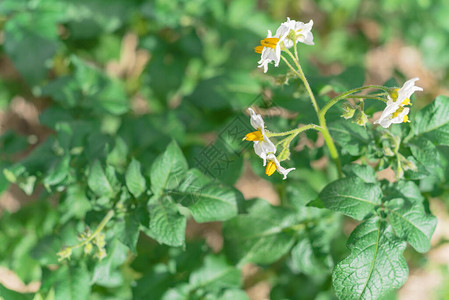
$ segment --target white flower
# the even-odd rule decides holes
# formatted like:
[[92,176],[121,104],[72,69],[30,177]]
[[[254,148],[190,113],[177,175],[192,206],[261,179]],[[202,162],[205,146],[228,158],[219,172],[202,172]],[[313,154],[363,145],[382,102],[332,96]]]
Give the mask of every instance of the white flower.
[[403,106],[410,104],[410,98],[412,94],[416,91],[420,91],[424,90],[421,87],[415,86],[415,82],[420,78],[413,78],[404,83],[403,87],[399,89],[394,89],[388,96],[388,100],[385,108],[380,118],[373,123],[376,124],[380,124],[382,127],[387,128],[392,124],[404,123],[408,121],[408,114],[410,109]]
[[276,36],[285,36],[285,39],[283,39],[283,43],[286,48],[290,48],[296,44],[297,42],[301,42],[308,45],[314,45],[313,39],[313,35],[311,31],[313,24],[313,20],[310,20],[307,24],[287,18],[287,21],[281,24],[281,25],[276,32]]
[[268,30],[268,36],[263,40],[261,40],[261,45],[255,48],[255,52],[261,54],[261,58],[258,63],[259,64],[258,68],[263,67],[264,69],[264,73],[266,73],[268,69],[268,64],[273,61],[275,62],[275,66],[278,67],[280,61],[281,53],[281,46],[280,39],[278,35],[272,36],[271,30]]
[[298,42],[301,42],[308,45],[314,45],[313,38],[311,31],[314,22],[311,20],[306,24],[287,18],[287,21],[281,24],[273,37],[270,29],[266,38],[261,41],[260,45],[255,48],[255,52],[261,54],[261,58],[258,63],[259,67],[264,67],[264,73],[266,73],[268,69],[268,64],[274,61],[276,67],[278,67],[280,60],[282,47],[290,48]]
[[286,169],[281,166],[280,163],[276,157],[273,153],[271,153],[267,155],[267,158],[269,161],[266,168],[266,172],[265,173],[269,176],[271,176],[276,170],[285,177],[282,178],[285,180],[287,178],[287,174],[291,171],[296,169],[294,168],[292,168]]
[[276,149],[275,145],[269,140],[265,133],[264,122],[260,114],[256,114],[253,109],[249,108],[248,109],[251,115],[250,121],[251,125],[258,131],[256,131],[249,133],[243,138],[244,140],[253,141],[254,143],[253,147],[256,154],[263,159],[265,167],[266,163],[267,157],[270,153],[275,153]]

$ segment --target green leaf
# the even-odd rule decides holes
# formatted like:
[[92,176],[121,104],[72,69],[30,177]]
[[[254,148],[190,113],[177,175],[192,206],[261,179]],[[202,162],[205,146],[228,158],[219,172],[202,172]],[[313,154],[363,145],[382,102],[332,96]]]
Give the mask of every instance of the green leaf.
[[32,294],[23,294],[9,289],[0,283],[0,299],[9,300],[29,300],[33,299],[33,298]]
[[[21,12],[16,12],[6,23],[4,27],[5,36],[4,47],[6,54],[10,56],[15,66],[30,85],[38,85],[47,75],[47,60],[51,59],[56,52],[58,44],[57,27],[58,11],[62,8],[57,6],[50,10],[43,7],[39,7],[39,2],[33,8],[29,7]],[[28,51],[33,48],[35,51]],[[39,44],[39,48],[34,46]]]
[[299,236],[299,242],[293,248],[291,252],[291,266],[294,271],[303,273],[309,276],[320,277],[327,276],[333,268],[333,260],[330,254],[330,246],[332,240],[340,229],[340,216],[328,210],[314,208],[312,207],[303,207],[302,212],[308,219],[314,219],[310,223],[305,225]]
[[46,187],[47,185],[47,187],[60,184],[69,174],[70,168],[70,156],[71,155],[67,154],[56,164],[54,165],[52,169],[50,169],[48,173],[49,175],[45,177],[43,182]]
[[327,208],[344,214],[358,220],[361,220],[370,213],[372,213],[377,206],[381,204],[382,190],[375,184],[365,182],[358,177],[346,177],[332,182],[325,187],[319,195],[319,197],[323,202]]
[[173,195],[176,202],[188,208],[192,214],[193,218],[198,222],[222,221],[227,220],[237,215],[237,203],[239,199],[243,199],[241,193],[234,189],[220,185],[213,184],[209,178],[196,169],[193,169],[188,171],[183,182],[177,191],[172,191],[170,195]]
[[340,120],[330,124],[328,128],[334,140],[342,147],[342,151],[350,154],[356,156],[361,154],[362,148],[369,144],[371,139],[369,134],[367,130],[361,126],[346,120]]
[[439,153],[435,145],[431,141],[424,137],[421,136],[413,138],[410,142],[410,149],[413,155],[417,161],[424,165],[425,169],[429,171],[429,173],[433,169],[441,166],[440,160]]
[[245,215],[240,215],[224,223],[223,228],[223,233],[225,240],[225,248],[228,254],[241,265],[248,262],[268,264],[274,262],[289,251],[295,240],[295,233],[290,227],[298,223],[295,213],[291,210],[272,206],[262,199],[254,200],[254,204],[249,213]]
[[352,164],[348,164],[343,167],[343,172],[346,176],[351,177],[358,177],[367,183],[376,183],[377,181],[376,175],[374,169],[371,167],[367,165]]
[[88,186],[97,196],[102,197],[111,197],[115,195],[117,191],[117,184],[118,182],[116,176],[115,178],[115,173],[112,166],[107,166],[106,173],[103,169],[99,161],[97,159],[93,164],[89,171],[88,178]]
[[141,172],[141,167],[140,162],[134,159],[132,159],[131,163],[130,163],[126,172],[125,178],[128,189],[133,195],[134,197],[138,198],[146,189],[146,182]]
[[121,222],[116,220],[118,229],[117,230],[117,236],[120,241],[130,248],[131,251],[135,254],[137,254],[136,245],[137,244],[140,230],[139,231],[140,219],[138,214],[139,212],[134,211],[125,215],[124,219]]
[[415,120],[412,124],[414,131],[415,135],[420,136],[424,136],[430,140],[437,145],[444,145],[449,146],[449,97],[445,96],[437,96],[433,102],[425,107],[416,114]]
[[402,254],[405,248],[405,243],[400,241],[393,235],[391,227],[384,221],[378,217],[373,217],[358,226],[351,234],[347,243],[347,247],[351,250],[351,254],[337,265],[333,272],[333,283],[336,295],[341,299],[377,299],[392,290],[401,287],[406,281],[408,274],[408,266]]
[[422,203],[415,203],[411,206],[403,203],[395,203],[389,206],[388,214],[391,225],[398,236],[406,240],[418,252],[423,253],[430,249],[430,240],[437,224],[437,220],[434,216],[426,214]]
[[302,210],[306,204],[310,203],[318,197],[317,192],[315,191],[306,183],[300,182],[302,183],[287,185],[286,188],[286,192],[288,204],[298,210]]
[[55,299],[65,299],[69,300],[88,299],[90,294],[91,286],[91,280],[89,272],[84,264],[80,263],[80,264],[63,265],[63,266],[59,268],[55,285]]
[[157,157],[152,166],[150,173],[151,187],[154,194],[160,194],[163,190],[176,188],[181,182],[183,180],[188,168],[187,162],[181,150],[175,141],[172,141],[167,147],[165,152],[158,157]]
[[171,246],[184,246],[185,240],[186,217],[180,214],[179,213],[177,205],[173,203],[166,197],[155,200],[149,205],[150,215],[150,219],[149,228],[143,231],[160,243],[162,243]]
[[240,287],[242,280],[240,270],[239,270],[233,266],[228,264],[223,256],[214,256],[210,255],[204,258],[204,266],[197,270],[193,272],[190,276],[189,284],[195,288],[202,288],[208,291],[216,290],[221,288],[225,288]]
[[99,285],[109,287],[118,286],[123,283],[122,274],[116,270],[127,258],[128,248],[116,239],[112,240],[113,241],[108,242],[106,250],[108,255],[96,265],[93,273],[92,282]]

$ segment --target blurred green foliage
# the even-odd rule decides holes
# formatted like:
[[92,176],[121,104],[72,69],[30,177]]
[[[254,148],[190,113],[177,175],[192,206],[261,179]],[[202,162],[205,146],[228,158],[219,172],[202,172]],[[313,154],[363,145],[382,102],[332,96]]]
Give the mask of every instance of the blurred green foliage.
[[[271,299],[335,299],[331,278],[332,267],[348,255],[341,215],[306,204],[316,199],[323,187],[337,176],[333,165],[323,170],[311,169],[310,164],[326,155],[326,149],[314,148],[292,154],[290,165],[297,168],[287,185],[279,176],[265,177],[279,193],[281,205],[276,207],[261,199],[243,200],[242,194],[233,187],[248,164],[257,175],[264,176],[260,161],[251,152],[251,146],[239,140],[251,129],[243,110],[252,105],[268,109],[278,107],[299,113],[291,118],[269,117],[270,127],[279,131],[314,121],[305,90],[292,79],[285,85],[279,85],[287,79],[280,75],[273,79],[255,69],[258,58],[253,49],[269,28],[273,32],[286,16],[303,21],[314,19],[315,47],[301,47],[302,64],[321,105],[329,100],[328,89],[338,92],[363,85],[366,53],[397,38],[419,49],[425,64],[440,82],[447,82],[449,59],[445,52],[449,45],[449,4],[445,0],[393,1],[341,0],[321,1],[189,0],[3,0],[0,5],[0,109],[7,111],[17,95],[39,107],[39,123],[45,127],[45,135],[34,128],[27,128],[28,135],[39,136],[37,145],[13,127],[0,135],[0,194],[15,184],[35,199],[15,213],[2,212],[0,223],[0,265],[14,271],[25,283],[41,281],[37,295],[15,293],[0,284],[0,298],[9,299],[149,299],[210,299],[248,299],[245,289],[263,281],[271,285]],[[448,161],[447,140],[434,144],[444,132],[425,131],[422,125],[404,129],[393,129],[393,135],[404,139],[410,131],[426,140],[412,139],[410,148],[400,148],[403,156],[416,162],[419,172],[406,172],[406,178],[416,180],[425,196],[447,195]],[[384,168],[395,163],[381,151],[391,143],[381,130],[368,130],[340,119],[341,108],[329,112],[329,127],[341,150],[343,162],[348,163],[364,155],[373,160],[381,160]],[[77,235],[88,227],[93,232],[110,209],[116,211],[113,220],[105,226],[107,257],[100,261],[76,248],[69,261],[59,262],[56,253],[65,246],[78,244]],[[198,233],[185,235],[185,230],[195,222],[213,226],[212,221],[221,223],[225,247],[218,251]],[[255,278],[242,278],[240,267],[249,262],[259,265]],[[332,64],[338,64],[342,71],[338,76],[323,76],[321,70]],[[372,21],[379,34],[374,38],[367,36],[364,24]],[[435,108],[430,106],[417,115],[417,124],[422,124]],[[366,111],[371,114],[383,108],[377,103],[366,103]],[[441,161],[427,162],[429,152],[440,156]],[[269,73],[286,74],[286,66],[281,67]],[[316,143],[317,135],[311,131],[306,137]],[[392,80],[385,85],[397,85]]]

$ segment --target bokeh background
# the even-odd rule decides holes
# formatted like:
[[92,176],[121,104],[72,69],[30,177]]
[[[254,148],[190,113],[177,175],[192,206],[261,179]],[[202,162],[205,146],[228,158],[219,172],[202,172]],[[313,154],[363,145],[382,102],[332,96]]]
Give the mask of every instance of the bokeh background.
[[[109,0],[3,0],[0,4],[0,168],[5,168],[25,159],[38,146],[59,130],[53,126],[59,120],[77,120],[96,123],[93,127],[112,136],[122,136],[133,155],[149,165],[173,137],[187,150],[188,163],[195,165],[201,150],[217,137],[236,116],[255,103],[267,106],[265,113],[295,121],[291,115],[301,111],[304,116],[311,107],[291,103],[292,94],[299,93],[294,83],[279,88],[278,83],[285,81],[286,67],[272,68],[265,76],[257,66],[258,56],[253,50],[269,29],[273,31],[288,17],[306,22],[312,19],[315,46],[300,46],[300,58],[306,74],[317,91],[324,88],[327,82],[353,89],[363,84],[401,83],[413,77],[420,77],[418,85],[425,89],[415,97],[413,109],[422,107],[439,95],[449,95],[449,2],[445,0],[319,0],[279,0],[275,1],[237,0]],[[40,233],[31,231],[36,221],[30,213],[45,189],[31,181],[11,185],[1,172],[0,177],[0,229],[12,242],[4,247],[0,246],[0,283],[11,289],[23,292],[34,292],[41,286],[34,273],[32,258],[26,258]],[[406,255],[410,268],[409,280],[397,294],[390,295],[390,299],[447,299],[449,295],[449,243],[448,190],[432,200],[431,208],[439,221],[431,250],[422,256],[407,248]],[[239,157],[230,171],[220,176],[223,181],[236,187],[248,198],[260,196],[275,204],[280,201],[273,182],[264,180],[257,162],[244,163],[244,158]],[[268,281],[257,277],[257,266],[246,269],[246,290],[252,299],[267,299],[274,286]],[[212,248],[220,249],[222,242],[218,228],[191,225],[187,234],[204,237]],[[326,169],[327,161],[319,160],[320,152],[310,155],[315,170]],[[313,148],[315,141],[301,140],[295,149]],[[88,142],[107,143],[100,134]],[[304,299],[316,295],[318,291],[304,291]],[[348,235],[353,225],[349,223],[344,225],[343,232]],[[56,201],[57,194],[46,195],[48,202]],[[116,162],[120,163],[121,153],[115,148]],[[282,128],[288,124],[279,120],[275,126]],[[278,103],[283,109],[272,109]]]

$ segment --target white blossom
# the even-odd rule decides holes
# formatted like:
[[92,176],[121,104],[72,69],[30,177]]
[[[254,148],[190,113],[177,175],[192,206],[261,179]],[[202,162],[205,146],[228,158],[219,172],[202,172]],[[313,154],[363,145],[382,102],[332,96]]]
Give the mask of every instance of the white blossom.
[[409,108],[405,106],[410,104],[410,98],[412,94],[416,91],[420,91],[424,90],[421,87],[415,86],[415,82],[420,78],[414,78],[405,82],[403,86],[399,89],[394,89],[388,96],[388,100],[385,108],[380,118],[373,123],[376,124],[380,124],[382,127],[387,128],[392,124],[397,124],[408,121],[408,114],[410,110]]
[[276,148],[274,144],[270,141],[265,132],[264,122],[260,114],[256,114],[252,108],[248,108],[251,116],[250,120],[251,126],[257,130],[247,134],[243,139],[254,142],[253,146],[256,154],[263,159],[263,164],[265,167],[268,154],[276,152]]

